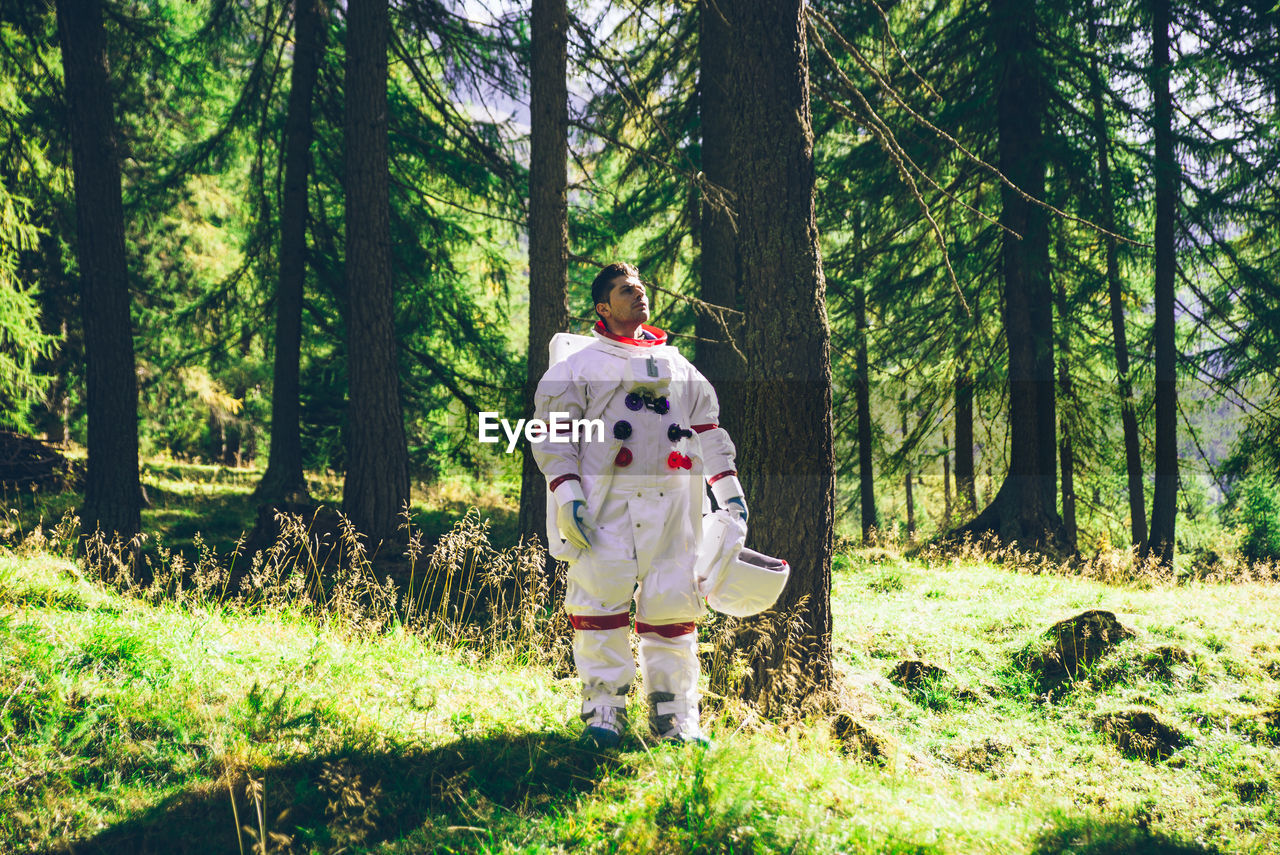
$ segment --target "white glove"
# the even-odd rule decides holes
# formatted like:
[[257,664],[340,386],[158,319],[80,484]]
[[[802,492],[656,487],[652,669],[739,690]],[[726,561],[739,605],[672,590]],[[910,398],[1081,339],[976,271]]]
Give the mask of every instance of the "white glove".
[[594,530],[594,525],[588,512],[584,501],[574,500],[559,507],[557,515],[557,523],[562,539],[581,550],[590,550],[589,533]]
[[724,509],[733,514],[745,524],[748,519],[748,510],[745,502],[745,498],[741,496],[737,496],[727,500]]
[[572,479],[559,485],[553,494],[558,503],[557,516],[557,524],[561,538],[580,550],[590,550],[589,536],[594,530],[594,523],[588,511],[580,482]]
[[727,475],[718,479],[711,486],[711,490],[719,507],[738,517],[744,524],[748,517],[748,511],[742,487],[736,475]]

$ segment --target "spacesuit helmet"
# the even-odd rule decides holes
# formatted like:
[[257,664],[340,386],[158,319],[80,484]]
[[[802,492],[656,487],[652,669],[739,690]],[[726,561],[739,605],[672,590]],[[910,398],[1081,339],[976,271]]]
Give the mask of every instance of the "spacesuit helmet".
[[695,570],[700,590],[711,609],[735,617],[744,617],[760,613],[773,606],[789,579],[790,567],[786,561],[744,547],[747,530],[745,523],[727,511],[720,510],[703,517],[703,537],[695,564]]

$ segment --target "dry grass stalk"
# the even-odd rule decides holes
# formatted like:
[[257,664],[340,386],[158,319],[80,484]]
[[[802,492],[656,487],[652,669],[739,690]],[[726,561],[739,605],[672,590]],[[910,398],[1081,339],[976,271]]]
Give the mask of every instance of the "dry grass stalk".
[[[571,628],[560,604],[552,602],[553,592],[563,588],[564,565],[555,565],[559,580],[548,575],[545,549],[535,540],[496,550],[489,541],[489,524],[473,507],[428,552],[421,533],[413,527],[407,509],[403,514],[408,568],[375,564],[366,554],[361,538],[348,519],[339,515],[339,549],[326,548],[326,535],[297,514],[278,514],[280,534],[269,547],[250,556],[248,568],[236,568],[243,560],[243,538],[226,558],[196,535],[194,561],[159,544],[148,549],[145,534],[127,542],[97,533],[82,540],[80,565],[86,578],[151,603],[170,602],[194,609],[226,609],[244,612],[288,612],[304,615],[351,635],[376,634],[396,626],[437,642],[478,651],[482,655],[540,663],[564,673],[571,658]],[[69,515],[49,534],[39,528],[23,541],[24,553],[47,550],[70,557],[75,554],[79,521]]]

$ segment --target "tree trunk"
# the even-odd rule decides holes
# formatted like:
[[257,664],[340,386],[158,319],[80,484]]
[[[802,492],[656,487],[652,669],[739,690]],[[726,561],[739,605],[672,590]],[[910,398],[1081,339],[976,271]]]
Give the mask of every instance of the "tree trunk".
[[1061,470],[1062,516],[1067,550],[1071,553],[1078,552],[1078,531],[1076,513],[1076,496],[1074,490],[1074,456],[1071,437],[1068,431],[1067,421],[1061,422],[1061,435],[1059,447]]
[[[1062,328],[1061,350],[1058,362],[1058,380],[1060,393],[1067,406],[1060,419],[1059,455],[1061,470],[1061,495],[1063,527],[1067,550],[1073,554],[1078,551],[1078,533],[1076,513],[1076,495],[1074,491],[1074,457],[1070,414],[1075,411],[1074,393],[1069,369],[1070,341],[1069,331],[1064,319]],[[1057,293],[1060,317],[1065,319],[1069,316],[1065,286],[1060,278],[1057,284]]]
[[1148,553],[1167,565],[1173,561],[1175,538],[1176,498],[1178,479],[1175,328],[1174,305],[1176,271],[1175,222],[1180,173],[1173,146],[1170,45],[1170,0],[1153,0],[1151,5],[1152,23],[1152,70],[1155,201],[1154,250],[1155,430],[1155,454],[1154,483]]
[[[565,0],[534,0],[532,8],[531,127],[530,197],[529,202],[529,283],[530,295],[527,373],[523,402],[525,418],[532,417],[534,392],[549,363],[548,345],[553,335],[568,329],[567,282],[568,239],[567,200],[567,40],[568,14]],[[531,447],[525,442],[520,507],[520,527],[523,537],[546,539],[546,481],[532,457]]]
[[[956,335],[956,370],[954,378],[955,426],[955,465],[957,520],[967,520],[976,514],[979,506],[976,493],[976,470],[974,452],[974,392],[970,352],[973,333],[980,325],[980,294],[974,293],[972,300],[972,316],[966,316],[958,305],[953,313]],[[957,243],[956,253],[963,251],[963,247]]]
[[877,524],[872,461],[872,425],[869,390],[870,386],[867,347],[868,326],[866,316],[866,297],[864,287],[858,286],[854,294],[855,306],[857,382],[856,388],[857,422],[862,539],[864,544],[869,542]]
[[343,497],[344,511],[374,552],[380,543],[396,539],[401,513],[409,501],[408,461],[399,388],[390,243],[387,76],[388,0],[350,0],[347,9],[345,156],[346,232],[345,282],[348,295],[347,309],[349,390],[346,476]]
[[68,384],[65,374],[53,375],[43,402],[44,412],[41,420],[48,443],[61,446],[67,444],[70,402]]
[[[1146,551],[1147,533],[1145,490],[1138,429],[1130,369],[1117,241],[1108,235],[1105,239],[1106,272],[1111,324],[1113,335],[1127,476],[1132,545],[1142,552]],[[1109,232],[1115,233],[1116,222],[1107,133],[1099,64],[1095,51],[1090,68],[1090,87],[1100,190],[1099,224]],[[1096,47],[1098,39],[1096,17],[1091,13],[1089,21],[1089,37],[1091,46]]]
[[916,534],[915,510],[913,485],[914,473],[912,465],[907,461],[908,451],[906,444],[909,433],[909,427],[906,406],[905,392],[900,401],[901,411],[901,428],[903,440],[903,446],[904,464],[906,468],[904,479],[906,506],[908,539],[914,542]]
[[84,533],[117,534],[127,540],[140,531],[141,496],[137,426],[138,396],[131,322],[120,169],[106,64],[102,10],[99,0],[57,0],[56,13],[61,43],[76,199],[78,252],[86,368],[86,402],[88,425],[88,463],[84,504],[80,513]]
[[953,512],[951,481],[950,454],[948,448],[948,439],[947,432],[944,426],[943,431],[943,453],[942,458],[944,501],[944,519],[943,528],[949,528]]
[[[706,181],[714,186],[701,197],[699,233],[700,297],[707,304],[739,311],[738,252],[731,205],[736,204],[734,166],[738,163],[732,152],[729,41],[731,35],[721,9],[713,1],[699,5],[699,105],[702,136],[701,167]],[[696,319],[697,367],[715,386],[721,406],[721,425],[735,438],[743,427],[741,398],[746,366],[738,352],[744,347],[742,317],[735,311],[700,310]]]
[[320,0],[295,0],[295,45],[286,118],[284,180],[281,209],[280,267],[276,298],[276,321],[271,428],[268,465],[256,493],[259,500],[275,503],[285,500],[307,501],[300,431],[300,377],[301,321],[306,265],[306,234],[308,222],[308,181],[311,165],[310,148],[313,136],[312,113],[313,93],[326,30]]
[[[770,617],[743,622],[739,643],[751,649],[765,633],[777,642],[755,657],[743,691],[744,698],[767,709],[802,704],[826,694],[832,680],[830,591],[834,504],[830,338],[814,208],[814,169],[803,0],[763,4],[750,0],[720,0],[714,5],[726,16],[729,35],[729,92],[732,150],[735,154],[740,295],[745,314],[744,349],[753,382],[744,386],[744,411],[753,414],[739,429],[739,463],[752,512],[751,547],[790,561],[792,578]],[[804,625],[801,637],[792,639],[777,628],[780,613],[800,619]]]
[[[1053,552],[1065,547],[1061,519],[1056,510],[1056,434],[1051,287],[1049,281],[1049,248],[1046,212],[1010,188],[1002,187],[1001,223],[1022,238],[1002,233],[1002,265],[1004,277],[1003,321],[1009,356],[1010,466],[1005,479],[990,505],[957,533],[995,533],[1001,540]],[[1043,128],[1047,97],[1038,50],[1036,7],[1018,0],[999,0],[990,6],[990,37],[995,49],[997,81],[998,166],[1013,183],[1036,199],[1044,198],[1046,162]]]
[[967,358],[962,357],[956,373],[954,390],[955,402],[955,474],[957,490],[958,516],[965,518],[976,512],[978,506],[975,481],[973,391]]

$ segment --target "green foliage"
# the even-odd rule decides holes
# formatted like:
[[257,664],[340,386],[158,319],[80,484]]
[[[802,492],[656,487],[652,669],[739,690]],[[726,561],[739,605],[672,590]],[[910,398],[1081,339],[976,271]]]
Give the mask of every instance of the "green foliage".
[[52,354],[58,338],[43,332],[40,323],[40,313],[36,295],[31,289],[24,288],[13,276],[9,258],[4,251],[4,222],[0,222],[0,424],[21,431],[30,431],[30,411],[33,405],[41,401],[51,378],[40,370],[39,361]]
[[866,581],[868,589],[880,594],[889,594],[902,591],[906,586],[902,570],[896,567],[885,569]]
[[[140,438],[144,453],[164,451],[204,461],[249,463],[266,451],[270,405],[273,319],[292,6],[273,3],[195,3],[149,0],[132,6],[107,4],[107,46],[124,167],[126,223],[140,387]],[[475,23],[430,3],[397,7],[390,88],[393,228],[401,373],[415,473],[425,479],[487,465],[468,442],[466,414],[481,409],[513,410],[522,379],[510,345],[508,304],[524,258],[517,240],[524,180],[513,123],[489,118],[466,102],[476,94],[519,90],[516,59],[507,47],[510,22]],[[0,196],[0,420],[31,430],[62,414],[37,408],[38,424],[22,415],[41,397],[47,375],[59,375],[73,438],[84,441],[76,287],[74,200],[55,73],[59,60],[52,9],[0,5],[0,112],[13,130],[0,165],[4,189]],[[341,467],[345,395],[342,152],[343,16],[327,4],[326,41],[313,113],[315,129],[302,352],[303,441],[313,468]],[[46,330],[68,329],[65,341],[40,336],[38,304]]]
[[[33,404],[41,400],[50,380],[40,363],[52,353],[58,339],[42,329],[37,286],[20,275],[19,262],[22,254],[34,251],[42,231],[33,221],[31,200],[22,194],[20,177],[33,161],[37,170],[43,168],[43,152],[27,140],[14,139],[7,145],[10,149],[0,173],[0,425],[22,430],[30,430],[29,412]],[[20,36],[10,25],[0,21],[0,114],[0,120],[12,128],[26,119],[29,109],[25,97],[25,84],[14,65],[25,59]]]
[[653,324],[677,333],[692,334],[696,317],[682,297],[698,297],[698,238],[703,195],[698,105],[697,43],[702,5],[661,4],[638,16],[617,22],[611,34],[604,29],[604,20],[575,19],[576,39],[571,40],[571,60],[581,74],[599,82],[581,120],[573,123],[571,167],[581,164],[584,205],[570,205],[571,231],[585,262],[571,267],[570,304],[572,317],[593,318],[586,285],[603,263],[630,259],[653,286]]
[[1261,471],[1255,471],[1234,486],[1229,502],[1227,515],[1229,522],[1241,528],[1243,532],[1239,548],[1242,556],[1251,561],[1280,561],[1280,483],[1274,476]]
[[[974,384],[980,505],[989,500],[1007,465],[1005,345],[1000,309],[1000,179],[908,113],[924,115],[989,165],[999,160],[994,124],[996,70],[985,6],[924,0],[894,5],[832,4],[815,7],[842,35],[815,27],[809,49],[817,206],[831,327],[838,500],[848,519],[857,499],[853,300],[867,296],[876,487],[883,527],[904,521],[902,477],[915,472],[917,528],[925,537],[963,520],[956,496],[946,514],[940,485],[943,456],[954,453],[954,404],[958,377]],[[121,144],[144,450],[231,464],[258,463],[268,444],[284,129],[292,51],[290,4],[145,0],[107,4],[107,48]],[[511,478],[512,460],[474,443],[474,412],[518,410],[521,385],[527,135],[518,117],[528,94],[529,27],[525,9],[462,15],[449,3],[411,2],[393,6],[389,108],[397,340],[410,460],[420,482],[459,476]],[[1224,397],[1256,404],[1248,433],[1263,458],[1280,446],[1269,378],[1277,363],[1275,187],[1259,177],[1276,173],[1274,25],[1250,7],[1192,2],[1178,8],[1194,40],[1174,72],[1187,171],[1180,264],[1188,293],[1179,331],[1185,376],[1203,386],[1182,399],[1210,459],[1230,450],[1232,431],[1213,409]],[[663,290],[655,320],[681,334],[693,331],[700,262],[700,215],[704,199],[699,54],[703,5],[666,3],[621,16],[605,9],[575,9],[569,35],[570,74],[587,99],[571,108],[571,314],[589,316],[582,287],[597,261],[628,256]],[[65,421],[73,440],[85,440],[81,341],[76,301],[75,218],[52,7],[0,3],[0,117],[8,129],[0,158],[0,423],[35,432]],[[1044,6],[1033,58],[1051,89],[1045,144],[1050,166],[1046,200],[1071,216],[1097,222],[1106,196],[1117,201],[1120,273],[1142,432],[1150,436],[1149,312],[1151,175],[1140,7],[1127,0]],[[1095,227],[1054,214],[1050,274],[1060,289],[1055,343],[1071,381],[1058,390],[1058,415],[1075,448],[1082,548],[1102,552],[1128,542],[1127,500],[1106,292],[1105,242]],[[343,137],[344,18],[328,3],[327,34],[315,95],[302,342],[302,434],[309,468],[342,470],[346,405]],[[1223,552],[1205,508],[1184,514],[1183,546],[1195,565]],[[1091,100],[1095,62],[1113,186],[1100,186]],[[891,132],[902,157],[887,157],[878,119]],[[946,240],[944,253],[924,209]]]

